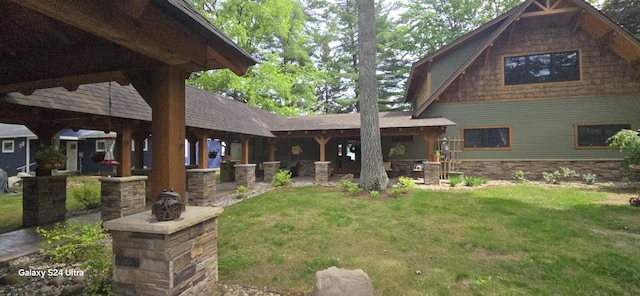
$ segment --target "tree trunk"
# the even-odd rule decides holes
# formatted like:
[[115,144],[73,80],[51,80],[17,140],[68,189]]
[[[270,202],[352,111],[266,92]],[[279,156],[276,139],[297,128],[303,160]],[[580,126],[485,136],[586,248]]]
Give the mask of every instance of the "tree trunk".
[[359,59],[358,68],[359,76],[358,80],[360,100],[361,136],[361,151],[362,155],[360,179],[360,187],[365,190],[370,191],[374,190],[379,191],[386,189],[388,182],[388,177],[384,168],[383,163],[379,124],[377,101],[376,59],[375,12],[374,0],[358,0],[358,55]]

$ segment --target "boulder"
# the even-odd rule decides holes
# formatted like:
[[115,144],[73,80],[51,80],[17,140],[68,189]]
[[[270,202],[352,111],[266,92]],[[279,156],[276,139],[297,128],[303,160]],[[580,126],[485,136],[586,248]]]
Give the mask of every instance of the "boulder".
[[349,270],[342,268],[331,267],[327,269],[316,273],[316,282],[314,287],[313,296],[341,296],[345,295],[356,296],[374,296],[372,283],[367,274],[362,269],[353,270]]

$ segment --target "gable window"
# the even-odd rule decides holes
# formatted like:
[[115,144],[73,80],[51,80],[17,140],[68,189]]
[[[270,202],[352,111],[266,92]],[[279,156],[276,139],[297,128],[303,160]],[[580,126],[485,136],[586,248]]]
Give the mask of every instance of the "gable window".
[[504,57],[504,81],[505,85],[531,84],[536,83],[572,81],[580,80],[579,61],[579,56],[578,51],[561,52],[508,57]]
[[464,149],[468,150],[479,149],[487,150],[500,149],[511,149],[511,127],[480,127],[474,128],[463,128],[462,132],[464,139]]
[[96,140],[96,147],[95,151],[98,152],[105,152],[106,150],[106,141],[104,140]]
[[14,144],[14,140],[3,140],[2,143],[2,152],[5,153],[13,153],[15,150]]
[[609,148],[607,141],[610,137],[614,135],[619,131],[623,129],[631,129],[631,125],[623,123],[614,123],[610,124],[579,124],[575,125],[575,134],[576,148]]

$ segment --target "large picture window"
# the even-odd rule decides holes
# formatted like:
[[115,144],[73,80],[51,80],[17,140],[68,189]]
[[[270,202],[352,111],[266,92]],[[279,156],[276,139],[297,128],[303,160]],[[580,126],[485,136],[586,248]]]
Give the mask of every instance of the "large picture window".
[[505,85],[513,85],[552,82],[573,81],[580,80],[579,61],[579,56],[578,51],[537,54],[509,57],[504,57],[504,73]]
[[511,149],[511,127],[481,127],[475,128],[463,128],[462,131],[464,139],[464,149],[470,150],[475,149]]
[[619,131],[623,129],[631,129],[631,125],[624,123],[614,123],[610,124],[579,124],[575,126],[576,148],[609,148],[607,141],[610,137],[614,135]]

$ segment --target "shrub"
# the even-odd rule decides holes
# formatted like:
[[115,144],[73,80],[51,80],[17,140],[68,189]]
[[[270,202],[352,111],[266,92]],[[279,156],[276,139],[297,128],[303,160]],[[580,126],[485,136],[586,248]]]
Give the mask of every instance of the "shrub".
[[370,191],[370,194],[372,198],[377,198],[379,196],[380,192],[375,190],[371,190],[373,191]]
[[464,181],[464,178],[461,176],[454,176],[449,179],[450,185],[451,187],[455,187],[460,184]]
[[626,154],[622,162],[622,167],[627,168],[631,165],[640,165],[640,138],[637,132],[632,130],[621,130],[613,136],[608,139],[608,143],[610,143],[610,147],[617,149]]
[[484,184],[486,184],[489,180],[486,178],[481,177],[477,177],[467,176],[465,179],[465,185],[468,186],[475,187],[473,186],[478,186]]
[[406,191],[407,190],[405,190],[401,188],[393,188],[395,189],[391,189],[390,192],[393,198],[397,198],[400,194]]
[[409,190],[411,190],[417,188],[417,184],[410,178],[405,176],[401,176],[398,181],[397,186],[399,188],[403,188]]
[[596,180],[596,174],[583,174],[582,177],[583,181],[588,184],[594,184]]
[[285,186],[291,184],[291,172],[287,170],[279,170],[274,176],[272,182],[272,186],[276,187]]
[[560,168],[561,172],[557,170],[551,173],[547,172],[542,172],[543,179],[545,180],[545,183],[550,184],[560,184],[562,180],[562,179],[567,178],[576,177],[580,175],[573,170],[566,167],[562,167]]
[[56,224],[54,228],[50,230],[38,228],[35,230],[45,239],[41,245],[40,252],[50,257],[54,262],[63,263],[82,263],[81,266],[89,282],[87,294],[110,294],[111,288],[112,264],[111,265],[112,250],[109,244],[103,243],[109,236],[101,227],[100,222],[93,224],[87,224],[73,221],[64,225]]
[[237,186],[235,192],[239,194],[238,195],[237,198],[240,199],[244,198],[250,191],[251,190],[247,187],[242,185],[238,185],[240,186]]
[[517,182],[523,182],[527,181],[526,176],[530,172],[525,172],[521,170],[518,170],[514,172],[512,178]]
[[566,167],[562,167],[560,168],[562,172],[562,177],[566,178],[577,177],[580,175],[574,170],[570,169]]
[[349,188],[349,192],[353,195],[358,195],[361,191],[362,190],[357,184],[353,184],[356,185]]
[[353,183],[352,181],[347,179],[343,179],[342,181],[341,179],[341,185],[344,191],[351,191],[353,187],[355,187],[359,188],[357,184]]
[[75,188],[71,189],[71,194],[73,197],[75,199],[83,205],[85,209],[91,209],[101,207],[100,187],[99,183],[89,183],[83,181],[81,186],[79,188]]

